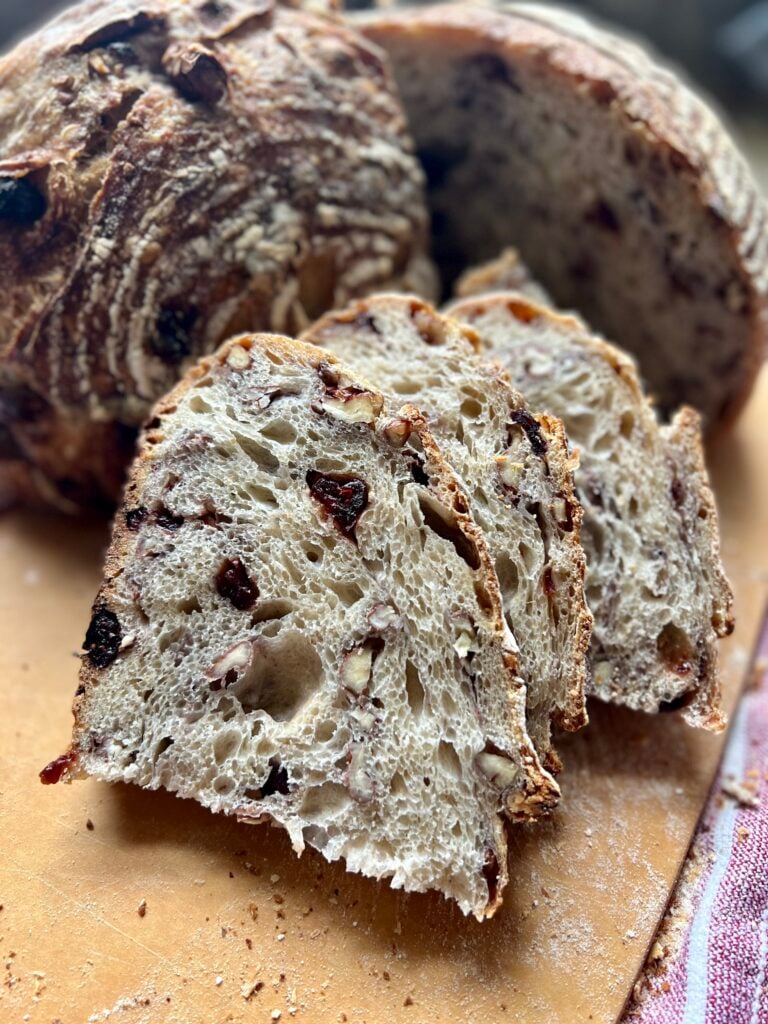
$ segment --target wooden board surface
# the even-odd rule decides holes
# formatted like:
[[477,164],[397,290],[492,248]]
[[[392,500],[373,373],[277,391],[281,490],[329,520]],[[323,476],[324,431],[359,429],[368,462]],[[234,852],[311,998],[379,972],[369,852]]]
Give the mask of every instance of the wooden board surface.
[[[0,674],[3,690],[0,736],[0,943],[4,974],[0,992],[0,1020],[4,1022],[207,1022],[285,1021],[470,1022],[520,1021],[529,1024],[613,1023],[621,1010],[667,900],[716,769],[723,739],[695,732],[670,715],[653,718],[594,705],[589,729],[564,741],[563,804],[552,823],[518,830],[512,845],[510,886],[501,913],[484,925],[466,919],[437,895],[408,896],[326,864],[312,851],[297,860],[284,834],[274,828],[236,824],[166,794],[89,782],[43,788],[36,772],[67,745],[79,649],[96,585],[106,530],[18,512],[0,520]],[[768,427],[768,374],[764,373],[749,410],[732,435],[715,446],[710,456],[721,510],[725,558],[737,595],[738,630],[723,648],[727,707],[732,707],[745,673],[768,589],[768,482],[765,434]]]

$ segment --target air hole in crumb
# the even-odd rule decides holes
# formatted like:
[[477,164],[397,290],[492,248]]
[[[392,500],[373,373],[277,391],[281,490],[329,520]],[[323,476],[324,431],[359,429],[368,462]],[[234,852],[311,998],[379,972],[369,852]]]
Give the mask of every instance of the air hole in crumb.
[[327,588],[336,594],[344,607],[348,608],[359,602],[364,596],[363,592],[359,586],[354,582],[342,581],[337,581],[329,579],[326,582]]
[[268,472],[275,472],[279,466],[279,461],[268,448],[260,444],[252,438],[246,436],[235,432],[234,436],[237,443],[247,457],[261,468]]
[[251,617],[252,624],[255,625],[272,620],[279,620],[287,616],[293,611],[295,606],[291,601],[282,599],[273,599],[260,602],[257,606]]
[[253,482],[246,482],[245,486],[247,493],[256,503],[267,506],[277,506],[278,502],[277,498],[273,491],[265,487]]
[[425,692],[416,666],[409,660],[406,662],[405,681],[408,704],[413,715],[417,717],[422,714],[425,700]]
[[320,722],[315,729],[315,739],[319,742],[329,742],[335,736],[336,728],[336,724],[334,720],[329,719]]
[[462,416],[473,419],[478,418],[483,413],[483,408],[480,402],[476,399],[467,397],[462,402],[460,409]]
[[296,442],[298,434],[295,427],[289,422],[283,419],[275,419],[260,430],[260,434],[267,439],[280,444],[291,444]]
[[323,551],[315,547],[305,547],[304,552],[305,556],[310,563],[315,564],[322,561],[323,555]]
[[298,812],[300,816],[312,822],[321,821],[342,811],[350,802],[350,796],[346,787],[338,783],[326,782],[307,790],[303,798]]
[[221,764],[238,751],[242,741],[242,734],[234,729],[218,733],[214,741],[213,748],[214,759],[217,764]]
[[455,747],[451,744],[441,739],[438,746],[437,755],[437,762],[443,770],[452,775],[457,779],[461,778],[462,772],[461,762]]
[[155,750],[155,761],[165,752],[169,749],[174,742],[173,738],[169,737],[165,737],[159,741]]
[[623,413],[620,420],[620,432],[623,437],[628,438],[631,436],[635,425],[635,418],[633,412],[628,411]]
[[184,614],[198,613],[202,612],[202,608],[197,597],[193,596],[177,603],[178,610]]
[[479,569],[481,563],[476,543],[461,530],[453,512],[424,492],[419,492],[418,501],[425,525],[438,536],[450,542],[454,547],[458,555],[465,561],[469,568],[475,570]]
[[408,796],[408,789],[401,773],[397,772],[392,775],[390,786],[390,790],[393,795],[398,796]]
[[693,670],[695,659],[695,649],[690,639],[685,631],[673,623],[668,623],[659,634],[657,640],[657,648],[661,658],[668,669],[679,675],[687,675]]
[[430,778],[425,776],[424,778],[423,776],[423,783],[425,787],[429,787],[431,785],[431,781]]
[[164,633],[159,637],[157,645],[159,654],[166,653],[170,646],[180,640],[185,631],[184,627],[178,627],[175,629]]
[[296,716],[322,685],[323,673],[322,664],[314,646],[301,634],[292,630],[282,632],[275,638],[260,637],[255,644],[253,661],[246,673],[230,688],[229,693],[238,699],[247,713],[259,709],[278,721],[287,721]]
[[519,574],[517,566],[507,552],[501,552],[496,560],[496,569],[500,587],[502,594],[516,594],[519,588]]
[[215,792],[219,795],[229,795],[235,788],[235,783],[233,779],[219,775],[214,781],[213,786]]

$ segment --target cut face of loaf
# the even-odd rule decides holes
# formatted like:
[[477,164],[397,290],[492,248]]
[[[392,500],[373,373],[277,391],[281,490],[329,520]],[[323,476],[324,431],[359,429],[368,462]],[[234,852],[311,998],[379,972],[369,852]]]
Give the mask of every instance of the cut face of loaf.
[[745,163],[715,115],[683,84],[634,45],[550,5],[518,4],[493,8],[479,4],[453,3],[408,10],[390,10],[357,16],[367,35],[388,52],[425,171],[435,233],[434,249],[447,285],[467,266],[492,258],[512,243],[559,306],[578,310],[592,326],[635,355],[652,392],[667,413],[685,402],[699,408],[708,424],[734,417],[748,394],[765,352],[768,279],[768,219],[765,201]]
[[239,338],[199,365],[155,410],[130,477],[86,639],[72,750],[47,770],[50,782],[61,772],[166,789],[249,822],[269,818],[287,829],[297,852],[308,843],[330,860],[345,858],[348,868],[410,890],[438,889],[480,918],[494,913],[507,877],[503,814],[523,821],[548,811],[558,797],[557,785],[541,767],[525,730],[525,692],[503,625],[497,584],[482,535],[467,514],[464,496],[415,408],[385,409],[382,396],[342,368],[328,352],[273,336]]
[[532,415],[522,396],[511,389],[503,375],[475,355],[475,335],[417,299],[399,296],[379,296],[358,302],[344,312],[329,314],[302,337],[327,349],[381,387],[393,404],[407,399],[418,406],[465,489],[473,517],[484,532],[500,584],[506,622],[519,653],[520,670],[527,687],[528,729],[541,756],[553,767],[558,763],[550,744],[550,721],[570,730],[585,724],[584,688],[590,621],[583,593],[584,557],[579,541],[581,510],[573,495],[572,466],[561,422],[553,417]]
[[591,692],[604,699],[646,711],[681,709],[690,724],[720,729],[717,641],[732,630],[731,593],[720,559],[716,508],[704,464],[698,415],[686,407],[677,413],[669,426],[659,426],[652,408],[643,395],[634,363],[617,349],[590,334],[578,319],[556,314],[519,295],[501,294],[460,301],[451,306],[451,315],[475,328],[487,352],[499,360],[533,405],[562,417],[571,444],[579,450],[580,464],[575,474],[577,493],[584,509],[582,537],[587,559],[587,599],[594,616],[591,655]]
[[195,360],[242,330],[300,331],[325,310],[382,287],[432,288],[433,273],[425,255],[428,229],[423,180],[389,71],[376,47],[340,20],[267,0],[91,0],[73,7],[0,60],[0,508],[16,499],[46,501],[70,511],[117,500],[138,429],[155,401],[169,390]]

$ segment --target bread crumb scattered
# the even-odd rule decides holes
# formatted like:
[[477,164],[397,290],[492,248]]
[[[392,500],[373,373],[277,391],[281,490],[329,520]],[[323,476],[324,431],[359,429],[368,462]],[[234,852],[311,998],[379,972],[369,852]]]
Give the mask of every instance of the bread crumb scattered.
[[721,790],[726,794],[736,800],[740,805],[750,807],[757,807],[759,803],[757,795],[754,791],[753,784],[739,782],[734,779],[725,779],[721,784]]
[[280,875],[278,874],[272,874],[270,877],[270,881],[273,885],[274,884],[280,881]]
[[256,921],[258,918],[258,905],[254,902],[250,902],[248,905],[248,912],[253,920]]
[[744,842],[749,838],[750,834],[750,830],[742,825],[737,828],[737,837],[739,842]]
[[216,976],[215,980],[215,984],[217,987],[222,985],[223,983],[223,977],[219,975],[220,976]]
[[410,994],[405,997],[403,1004],[404,1006],[409,1007],[407,1006],[412,1006],[414,1002],[412,997]]
[[244,983],[241,987],[241,994],[244,1000],[248,1001],[264,987],[264,983],[258,979],[253,981]]
[[279,1020],[282,1015],[281,1011],[278,1009],[274,1009],[271,1013],[271,1019],[275,1021]]
[[137,907],[137,911],[138,915],[142,918],[146,915],[147,908],[147,904],[146,899],[142,899]]

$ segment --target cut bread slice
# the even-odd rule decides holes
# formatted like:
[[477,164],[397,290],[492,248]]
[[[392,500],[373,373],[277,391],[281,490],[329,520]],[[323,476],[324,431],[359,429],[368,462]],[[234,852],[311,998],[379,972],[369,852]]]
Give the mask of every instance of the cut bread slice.
[[591,335],[580,319],[555,313],[518,294],[501,293],[453,303],[450,313],[476,330],[486,350],[503,364],[531,403],[563,418],[570,442],[580,450],[580,465],[575,474],[578,495],[584,507],[583,542],[587,557],[587,598],[595,619],[591,650],[591,692],[604,699],[646,711],[682,709],[682,714],[691,724],[715,730],[722,728],[717,661],[717,639],[732,632],[731,591],[720,560],[717,514],[703,458],[699,417],[690,407],[681,409],[668,426],[660,426],[649,402],[644,398],[634,361],[609,344]]
[[348,868],[410,890],[438,889],[479,918],[493,914],[507,878],[503,816],[525,820],[548,812],[558,797],[557,785],[541,767],[525,729],[525,690],[503,624],[498,586],[483,536],[468,515],[462,491],[415,408],[385,410],[382,396],[342,368],[331,354],[274,335],[238,338],[196,366],[156,408],[130,476],[87,635],[71,751],[43,771],[44,782],[80,774],[169,790],[251,823],[267,817],[287,829],[297,852],[310,844],[330,860],[345,858]]
[[325,315],[303,338],[328,349],[367,378],[376,382],[393,402],[409,399],[423,411],[430,429],[466,489],[472,515],[485,534],[500,584],[505,618],[519,653],[520,670],[527,687],[528,728],[539,753],[551,769],[560,765],[550,743],[550,722],[572,730],[586,723],[584,689],[591,620],[584,597],[584,555],[579,540],[581,510],[573,494],[573,467],[561,421],[551,416],[533,416],[522,396],[511,389],[505,375],[476,356],[477,337],[417,298],[385,294],[357,302],[344,311]]
[[764,358],[768,327],[768,218],[765,197],[717,116],[678,78],[632,43],[552,4],[433,3],[417,8],[391,8],[356,16],[366,35],[388,53],[418,153],[427,175],[435,254],[447,286],[469,265],[493,258],[503,247],[513,244],[560,307],[577,309],[593,327],[635,355],[660,407],[669,413],[685,401],[701,411],[709,425],[735,417],[748,395]]

